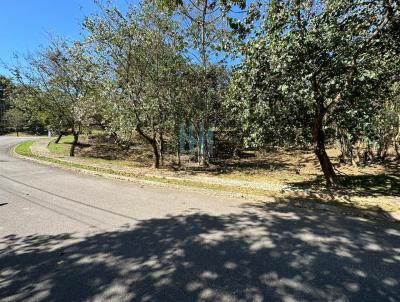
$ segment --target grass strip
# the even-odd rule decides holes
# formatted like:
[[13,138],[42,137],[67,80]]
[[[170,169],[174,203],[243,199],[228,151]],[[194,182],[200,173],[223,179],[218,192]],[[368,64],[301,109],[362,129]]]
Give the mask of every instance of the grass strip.
[[296,195],[296,192],[279,192],[262,189],[257,189],[245,187],[207,183],[193,180],[170,178],[159,176],[144,175],[132,173],[124,171],[116,170],[77,163],[44,156],[37,155],[32,153],[31,148],[35,141],[26,141],[16,146],[15,152],[20,155],[51,163],[69,168],[85,170],[92,172],[113,175],[149,181],[194,188],[221,191],[232,193],[246,194],[266,197],[283,198],[305,200],[309,200],[330,205],[367,210],[372,210],[376,212],[386,211],[390,212],[398,209],[386,204],[382,204],[378,205],[374,202],[368,203],[361,201],[352,201],[352,202],[334,199],[331,198],[327,200],[326,198],[317,196],[300,196]]

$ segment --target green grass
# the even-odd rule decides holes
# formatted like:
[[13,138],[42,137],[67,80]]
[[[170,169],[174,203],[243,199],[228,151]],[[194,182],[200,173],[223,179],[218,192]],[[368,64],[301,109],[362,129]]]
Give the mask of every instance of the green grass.
[[237,193],[261,195],[271,196],[271,194],[276,195],[280,193],[260,189],[256,189],[241,187],[217,184],[213,184],[190,180],[160,177],[159,176],[141,175],[124,171],[109,169],[108,168],[96,167],[80,163],[76,163],[58,159],[36,155],[31,152],[30,148],[34,142],[33,141],[29,141],[20,144],[16,147],[15,152],[21,155],[26,156],[55,164],[70,168],[81,169],[88,171],[134,178],[142,180],[161,182],[167,184],[172,184],[189,187],[204,189],[209,189],[230,192]]
[[32,157],[33,155],[33,154],[30,149],[34,142],[35,141],[27,141],[18,145],[15,150],[16,153],[25,156]]
[[121,167],[140,168],[149,168],[143,164],[131,161],[124,160],[108,159],[101,158],[95,157],[81,157],[86,161],[90,161],[90,163],[95,164],[108,164],[112,163],[113,166]]
[[[31,152],[30,148],[34,142],[29,140],[18,145],[15,150],[17,154],[33,158],[51,163],[68,168],[77,169],[106,174],[128,177],[140,180],[150,181],[168,184],[194,188],[220,191],[250,195],[254,195],[266,197],[283,198],[299,198],[302,200],[309,200],[315,202],[347,207],[377,211],[392,211],[399,210],[398,205],[393,204],[393,202],[385,197],[384,199],[378,198],[368,199],[362,198],[350,200],[344,199],[339,196],[328,198],[327,196],[321,195],[316,190],[313,194],[299,195],[288,192],[283,193],[279,192],[260,189],[236,186],[209,183],[193,180],[182,179],[148,175],[142,175],[135,173],[107,168],[91,166],[90,164],[79,163],[42,156],[35,155]],[[68,141],[67,137],[64,141]]]
[[69,153],[72,141],[73,141],[73,137],[72,135],[68,135],[61,138],[60,142],[57,144],[53,143],[55,142],[53,141],[49,143],[48,148],[50,152],[62,155],[69,155]]
[[59,144],[71,144],[73,141],[73,135],[66,135],[68,136],[63,136],[60,141]]

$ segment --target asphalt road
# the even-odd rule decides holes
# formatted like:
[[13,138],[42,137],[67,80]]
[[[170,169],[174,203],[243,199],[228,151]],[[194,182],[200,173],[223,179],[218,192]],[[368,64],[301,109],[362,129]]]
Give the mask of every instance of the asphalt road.
[[0,301],[286,301],[400,301],[400,225],[367,220],[354,217],[345,217],[330,213],[289,207],[283,203],[264,205],[246,204],[242,201],[214,196],[116,181],[66,171],[10,157],[9,149],[21,139],[0,136]]

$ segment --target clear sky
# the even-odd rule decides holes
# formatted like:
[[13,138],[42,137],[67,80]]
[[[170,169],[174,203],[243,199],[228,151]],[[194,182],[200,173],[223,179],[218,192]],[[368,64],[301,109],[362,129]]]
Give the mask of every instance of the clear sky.
[[[14,61],[14,54],[18,54],[22,56],[28,53],[37,51],[42,46],[46,46],[48,40],[49,34],[64,36],[70,39],[80,39],[81,25],[84,17],[96,11],[97,7],[93,0],[0,0],[0,75],[10,75],[2,64],[12,65]],[[137,4],[139,0],[112,0],[113,3],[123,10],[130,4]],[[107,0],[99,0],[104,3]]]
[[[7,75],[7,71],[3,67],[1,61],[11,65],[14,53],[24,54],[36,51],[41,45],[45,46],[47,42],[48,33],[60,35],[73,39],[79,38],[80,28],[80,24],[84,16],[89,14],[97,8],[92,0],[0,0],[0,74]],[[137,2],[132,0],[117,0],[113,1],[119,6],[124,5],[129,2]]]

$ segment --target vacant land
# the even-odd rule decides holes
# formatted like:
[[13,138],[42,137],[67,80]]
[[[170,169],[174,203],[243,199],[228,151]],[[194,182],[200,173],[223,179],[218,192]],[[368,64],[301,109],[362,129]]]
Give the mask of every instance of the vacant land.
[[110,143],[98,135],[84,135],[80,139],[75,158],[70,158],[68,155],[73,136],[64,136],[58,144],[44,142],[35,144],[33,148],[34,152],[45,157],[49,157],[71,167],[155,181],[204,189],[208,189],[261,196],[278,197],[288,197],[300,199],[308,199],[377,211],[396,212],[400,211],[400,175],[399,162],[394,159],[390,158],[384,162],[378,162],[358,167],[340,164],[338,160],[339,152],[335,147],[327,150],[340,176],[339,186],[332,189],[327,189],[318,163],[312,151],[297,150],[293,151],[277,151],[265,154],[249,151],[242,153],[241,158],[217,160],[207,168],[203,168],[191,162],[189,156],[182,156],[182,167],[178,166],[175,157],[171,154],[166,156],[164,168],[160,169],[151,169],[152,159],[152,153],[145,145],[139,142],[130,146],[124,146]]
[[399,272],[400,229],[398,224],[291,206],[286,203],[265,204],[183,191],[109,180],[66,171],[13,158],[9,155],[8,148],[17,142],[17,138],[0,138],[0,159],[2,169],[0,175],[0,260],[2,267],[0,294],[1,301],[194,301],[286,301],[396,301],[400,291],[398,280]]

